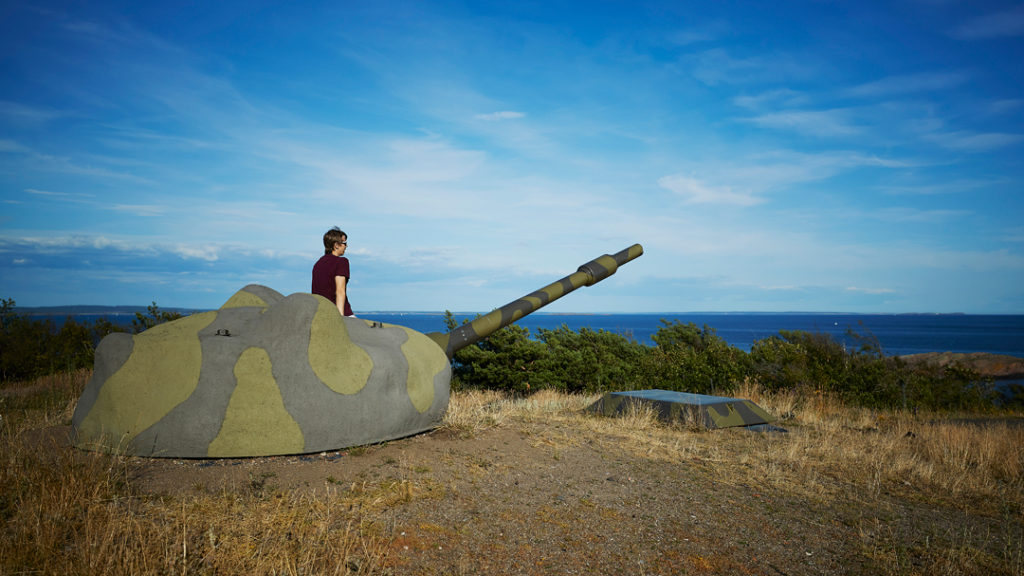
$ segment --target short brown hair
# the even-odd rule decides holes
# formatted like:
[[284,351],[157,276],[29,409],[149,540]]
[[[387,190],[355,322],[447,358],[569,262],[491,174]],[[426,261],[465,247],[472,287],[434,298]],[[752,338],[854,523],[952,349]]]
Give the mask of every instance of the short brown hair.
[[333,252],[335,243],[344,243],[347,239],[347,234],[346,234],[336,226],[329,230],[324,234],[323,239],[325,250],[325,254],[329,254]]

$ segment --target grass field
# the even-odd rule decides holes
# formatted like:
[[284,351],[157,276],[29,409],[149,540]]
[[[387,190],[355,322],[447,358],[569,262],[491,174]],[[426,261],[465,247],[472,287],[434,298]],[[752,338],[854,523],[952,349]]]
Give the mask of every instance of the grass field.
[[[581,413],[596,398],[541,392],[522,399],[485,391],[454,394],[442,429],[429,435],[345,451],[337,461],[306,465],[296,459],[234,463],[222,471],[235,474],[216,486],[202,474],[213,472],[202,463],[161,461],[80,452],[59,442],[89,372],[83,371],[25,383],[6,383],[0,390],[0,520],[0,574],[372,574],[501,573],[998,574],[1024,574],[1024,427],[1018,414],[989,415],[876,412],[846,406],[827,396],[766,395],[754,384],[732,395],[753,399],[790,431],[784,434],[702,430],[690,422],[662,423],[642,409],[618,419]],[[608,539],[628,541],[632,534],[646,545],[629,544],[602,561],[592,559]],[[177,489],[154,489],[161,474],[173,474]],[[530,470],[531,485],[519,475]]]

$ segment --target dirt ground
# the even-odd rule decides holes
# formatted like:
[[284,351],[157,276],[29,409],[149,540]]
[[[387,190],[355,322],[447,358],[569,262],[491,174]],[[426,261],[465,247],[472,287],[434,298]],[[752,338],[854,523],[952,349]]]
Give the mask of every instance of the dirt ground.
[[[965,513],[955,506],[926,505],[890,492],[865,496],[865,491],[832,479],[833,489],[819,496],[770,484],[742,475],[743,461],[730,458],[730,446],[750,446],[750,432],[738,428],[693,434],[690,441],[721,444],[721,457],[675,459],[628,439],[594,434],[591,429],[571,423],[526,419],[468,433],[443,430],[369,447],[305,456],[225,460],[128,459],[132,488],[149,494],[315,492],[343,497],[362,492],[360,516],[378,528],[391,544],[386,570],[391,574],[747,574],[784,575],[929,573],[928,544],[969,534],[973,539],[1006,532],[998,520]],[[785,434],[758,434],[765,442],[786,442]],[[907,565],[892,566],[893,557]]]

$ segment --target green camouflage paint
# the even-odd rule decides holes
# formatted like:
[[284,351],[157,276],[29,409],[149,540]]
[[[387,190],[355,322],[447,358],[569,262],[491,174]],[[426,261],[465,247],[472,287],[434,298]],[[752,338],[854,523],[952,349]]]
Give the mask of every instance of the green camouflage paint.
[[635,244],[613,255],[606,254],[580,266],[576,272],[508,304],[496,309],[485,315],[444,334],[440,333],[427,334],[444,349],[450,359],[456,351],[473,344],[506,326],[573,291],[584,286],[590,286],[614,274],[618,268],[643,254],[643,247],[639,244]]
[[72,421],[76,447],[141,456],[191,458],[267,456],[325,451],[395,439],[432,429],[440,423],[449,401],[450,355],[579,287],[591,285],[613,274],[618,267],[643,254],[642,246],[635,245],[616,254],[598,257],[563,279],[446,334],[425,335],[406,327],[339,316],[336,307],[323,297],[301,293],[284,296],[266,286],[248,285],[230,297],[221,308],[158,325],[140,334],[111,334],[98,345],[93,375],[78,402]]

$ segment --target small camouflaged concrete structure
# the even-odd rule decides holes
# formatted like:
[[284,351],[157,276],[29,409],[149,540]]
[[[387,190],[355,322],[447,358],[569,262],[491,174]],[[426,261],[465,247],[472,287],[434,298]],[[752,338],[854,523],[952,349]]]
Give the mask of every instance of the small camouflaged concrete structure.
[[97,348],[94,373],[76,407],[73,422],[76,446],[143,456],[197,458],[278,455],[325,451],[401,437],[431,429],[440,422],[449,399],[450,365],[444,351],[425,335],[404,327],[342,317],[330,300],[302,292],[286,297],[265,286],[249,285],[231,297],[219,310],[196,314],[154,327],[138,335],[111,334]]
[[690,393],[653,389],[645,390],[607,393],[585,410],[610,416],[615,416],[639,406],[647,405],[653,408],[661,419],[667,421],[697,421],[706,428],[747,427],[766,425],[776,420],[750,400]]
[[133,335],[121,333],[107,335],[96,350],[94,372],[77,404],[72,423],[76,447],[142,456],[193,458],[268,456],[327,451],[409,436],[438,426],[448,405],[452,354],[581,286],[589,286],[614,274],[618,267],[643,254],[642,246],[636,244],[613,255],[606,254],[579,267],[575,273],[446,333],[423,334],[405,327],[341,316],[328,299],[303,292],[285,297],[266,286],[249,285],[232,296],[220,309],[185,317]]

